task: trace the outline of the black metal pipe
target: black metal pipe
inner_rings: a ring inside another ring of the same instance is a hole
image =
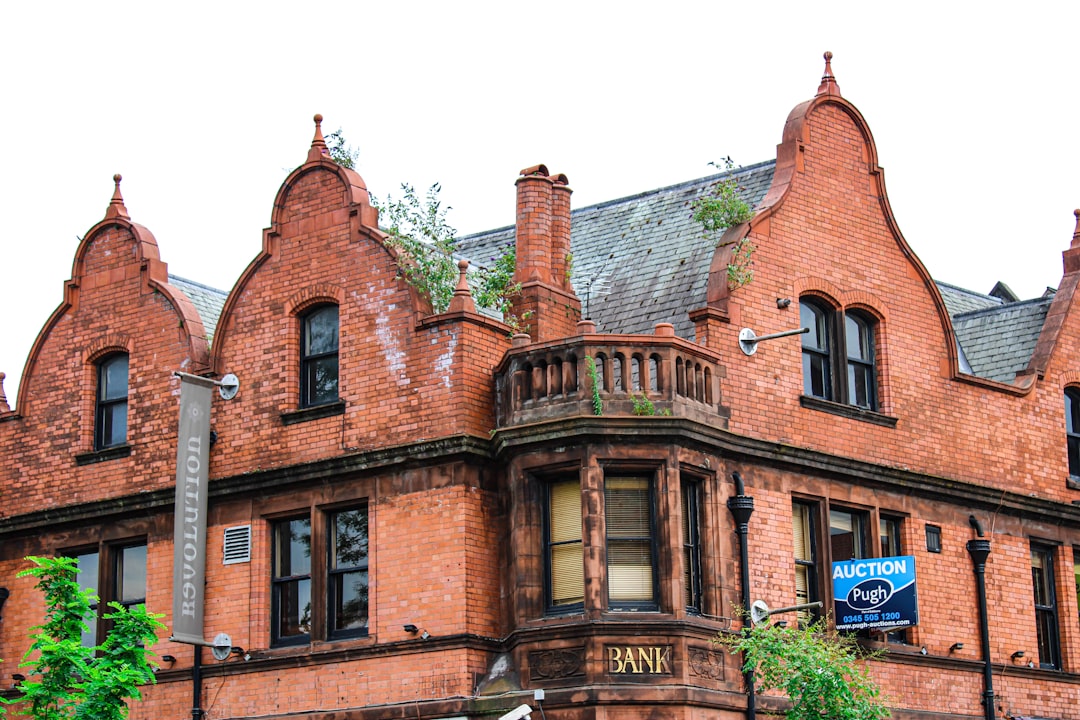
[[[202,688],[201,671],[201,665],[202,645],[193,645],[194,657],[192,670],[193,686],[193,702],[191,714],[193,720],[201,720],[204,716],[204,712],[201,706],[201,692]]]
[[[748,632],[750,627],[750,594],[748,544],[748,523],[754,509],[754,499],[745,494],[745,487],[739,472],[733,472],[731,476],[736,486],[736,496],[728,498],[727,505],[735,520],[740,549],[740,567],[743,633]],[[754,670],[750,669],[744,672],[747,698],[747,720],[756,720],[756,699]]]
[[[992,669],[987,607],[985,577],[985,566],[991,547],[990,541],[982,538],[982,527],[972,515],[969,520],[980,537],[968,541],[966,548],[972,560],[977,586],[981,640],[981,649],[984,663],[983,676],[984,691],[983,698],[985,720],[995,720],[996,714],[992,677],[993,673]]]

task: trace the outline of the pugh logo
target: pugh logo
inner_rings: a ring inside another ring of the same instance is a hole
[[[885,579],[875,578],[860,583],[851,588],[847,596],[847,603],[854,610],[866,611],[875,609],[888,601],[894,591],[892,583]]]

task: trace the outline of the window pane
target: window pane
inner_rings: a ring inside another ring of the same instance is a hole
[[[301,579],[276,584],[278,616],[277,637],[283,638],[310,633],[311,612],[310,591],[311,579]]]
[[[334,355],[307,361],[305,365],[307,394],[307,405],[318,405],[336,401],[338,397],[338,357]]]
[[[687,609],[697,612],[701,610],[701,547],[699,537],[699,484],[683,478],[683,501],[681,517],[681,533],[683,545],[683,569],[684,599]]]
[[[100,447],[110,447],[123,444],[126,440],[127,420],[127,402],[115,402],[100,407],[100,434],[101,438]]]
[[[91,552],[74,556],[77,562],[76,581],[80,588],[97,594],[97,590],[99,575],[99,556],[97,552]],[[81,645],[88,648],[97,645],[97,603],[93,603],[85,621],[86,628],[81,634]]]
[[[128,393],[128,356],[122,354],[110,357],[102,363],[100,373],[99,400],[113,400],[126,398]]]
[[[337,631],[366,629],[368,625],[368,574],[366,570],[335,574],[332,579],[333,607],[332,605],[333,630]]]
[[[800,317],[801,327],[809,327],[809,332],[802,335],[802,347],[811,348],[827,353],[829,349],[827,321],[824,312],[818,308],[805,302],[800,302]]]
[[[146,544],[118,549],[116,556],[116,581],[118,586],[113,599],[125,605],[144,602],[146,594],[146,571],[147,549]]]
[[[580,482],[575,480],[552,483],[547,486],[548,496],[547,520],[550,599],[552,607],[582,603],[584,595],[581,497]]]
[[[328,525],[332,534],[328,542],[329,558],[329,620],[331,633],[353,630],[365,630],[368,625],[368,520],[367,507],[333,513]]]
[[[338,351],[338,307],[334,305],[329,305],[321,308],[308,315],[305,322],[306,330],[306,345],[304,351],[305,356],[310,356],[334,352]]]
[[[864,520],[864,514],[855,512],[835,509],[830,509],[829,515],[830,525],[831,560],[835,562],[866,557],[866,550]]]
[[[310,551],[311,547],[310,518],[303,518],[279,523],[275,525],[276,545],[276,562],[275,577],[279,578],[310,574]]]
[[[1060,639],[1058,634],[1056,597],[1054,592],[1053,549],[1045,546],[1032,546],[1031,551],[1032,576],[1034,596],[1035,615],[1040,666],[1046,668],[1060,668]]]
[[[650,481],[646,478],[608,478],[605,484],[605,514],[607,526],[608,599],[616,601],[647,602],[653,600],[653,567],[652,550]]]
[[[367,566],[368,556],[368,520],[366,507],[337,513],[333,517],[332,525],[334,537],[330,545],[331,554],[330,567],[334,569]]]
[[[891,557],[901,555],[900,546],[900,520],[896,518],[881,517],[879,533],[880,537],[881,557]]]
[[[856,359],[869,362],[872,357],[872,336],[869,325],[861,319],[849,314],[845,321],[845,336],[847,348],[847,355],[849,359]]]
[[[583,602],[584,594],[583,569],[583,546],[579,543],[559,545],[550,548],[551,576],[551,606],[571,605]]]

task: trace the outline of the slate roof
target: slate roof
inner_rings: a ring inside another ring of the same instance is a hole
[[[698,224],[692,220],[692,203],[728,172],[572,210],[573,286],[582,303],[583,314],[596,322],[599,333],[652,333],[656,322],[672,322],[678,336],[693,340],[694,329],[687,312],[705,305],[707,279],[716,240],[704,237]],[[954,325],[961,351],[974,375],[1008,383],[1028,365],[1052,298],[1052,291],[1039,299],[1017,302],[939,282],[937,284]],[[515,236],[515,228],[511,226],[459,238],[459,252],[475,264],[488,265]],[[770,161],[734,170],[744,198],[754,206],[762,200],[771,182],[776,162]]]
[[[999,298],[965,289],[939,281],[936,281],[950,316],[954,317],[962,313],[978,310],[1003,306],[1004,301]]]
[[[194,281],[189,280],[170,274],[169,279],[170,284],[181,291],[192,301],[202,320],[207,337],[208,344],[212,343],[217,324],[227,297],[228,293]]]
[[[999,306],[962,313],[953,316],[953,324],[957,339],[963,349],[974,375],[1003,382],[1012,382],[1017,372],[1026,368],[1033,352],[1053,296],[1045,296],[1036,299],[1004,304]]]
[[[678,335],[692,340],[695,330],[687,315],[689,310],[705,306],[707,280],[716,238],[705,238],[698,223],[692,220],[692,202],[729,173],[722,173],[571,211],[571,240],[574,288],[582,303],[583,314],[596,322],[598,333],[652,333],[656,322],[672,322]],[[505,244],[514,240],[514,226],[458,238],[460,254],[482,265],[489,264]],[[775,163],[771,161],[735,170],[743,198],[754,206],[762,199],[771,183]]]

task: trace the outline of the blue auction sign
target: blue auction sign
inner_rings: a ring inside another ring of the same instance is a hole
[[[832,563],[833,594],[836,629],[848,631],[876,628],[900,628],[918,624],[918,611],[914,555],[896,557],[857,559]]]

